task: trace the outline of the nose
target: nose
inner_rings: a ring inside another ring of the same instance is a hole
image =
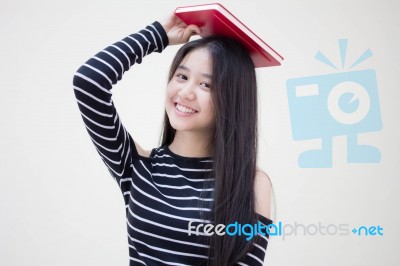
[[[188,82],[179,90],[178,94],[182,99],[193,100],[196,98],[195,91],[195,86],[192,82]]]

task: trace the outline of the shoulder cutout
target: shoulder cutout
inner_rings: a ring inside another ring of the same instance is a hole
[[[255,212],[260,214],[268,218],[269,219],[271,219],[271,204],[272,186],[269,178],[267,174],[261,170],[257,170],[254,184],[255,204]]]
[[[151,151],[147,150],[145,150],[135,141],[134,141],[136,148],[137,151],[140,156],[146,157],[150,157]]]

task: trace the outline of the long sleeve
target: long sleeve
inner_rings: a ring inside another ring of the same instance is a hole
[[[130,67],[136,63],[141,63],[143,57],[153,52],[161,52],[168,44],[168,38],[163,28],[157,21],[138,32],[127,37],[109,46],[95,55],[79,68],[75,74],[73,80],[73,88],[82,117],[88,132],[99,154],[112,175],[117,181],[126,176],[131,174],[130,165],[133,158],[138,155],[133,140],[122,124],[113,103],[111,88],[121,79],[123,75]]]
[[[245,266],[263,266],[269,239],[267,236],[260,236],[261,240],[260,239],[259,243],[255,243],[252,245],[254,245],[253,249],[249,252],[247,254],[241,261],[236,264],[236,265]]]
[[[258,234],[256,238],[256,241],[253,243],[253,247],[240,262],[239,262],[234,265],[247,266],[262,266],[264,265],[264,261],[266,254],[267,249],[270,236],[267,233],[264,237],[264,235]],[[258,214],[257,215],[258,221],[262,223],[265,227],[273,223],[273,221],[265,217]]]
[[[140,157],[136,149],[133,139],[122,124],[112,100],[112,88],[135,63],[141,63],[144,56],[154,52],[161,52],[168,44],[168,38],[163,28],[157,21],[144,29],[121,40],[99,52],[80,67],[74,75],[73,86],[77,102],[87,131],[96,149],[111,174],[117,181],[123,193],[125,203],[130,265],[198,265],[206,261],[209,247],[204,237],[188,233],[189,221],[202,221],[201,212],[211,211],[213,190],[208,185],[215,179],[212,175],[212,160],[208,158],[185,158],[171,153],[167,145],[154,149],[151,158]],[[261,266],[268,243],[268,237],[262,237],[238,265]],[[206,208],[201,208],[203,201],[211,204]],[[270,221],[260,219],[265,225]]]

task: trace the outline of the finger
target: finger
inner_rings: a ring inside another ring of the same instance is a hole
[[[189,25],[184,31],[183,35],[183,39],[186,43],[190,38],[190,37],[194,35],[202,33],[201,32],[201,31],[199,27],[195,25]]]
[[[198,34],[198,36],[201,32],[200,26],[199,28],[197,25],[192,24],[187,27],[189,29],[196,34]]]

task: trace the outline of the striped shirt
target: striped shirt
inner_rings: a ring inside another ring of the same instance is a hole
[[[131,35],[99,52],[79,68],[74,77],[73,82],[74,91],[83,120],[94,145],[109,171],[118,184],[123,194],[126,210],[130,265],[200,265],[206,261],[209,247],[206,235],[200,231],[196,234],[195,226],[201,223],[205,224],[212,222],[205,219],[211,211],[213,200],[213,194],[212,157],[196,158],[183,157],[173,153],[165,146],[153,149],[149,158],[139,155],[131,136],[122,124],[113,103],[111,89],[122,77],[127,70],[136,63],[141,63],[143,57],[153,52],[162,52],[168,44],[168,38],[163,28],[157,21],[138,32]],[[263,265],[268,239],[265,235],[260,240],[238,265]],[[266,225],[273,222],[259,214],[259,221]],[[189,223],[194,227],[189,231]]]

